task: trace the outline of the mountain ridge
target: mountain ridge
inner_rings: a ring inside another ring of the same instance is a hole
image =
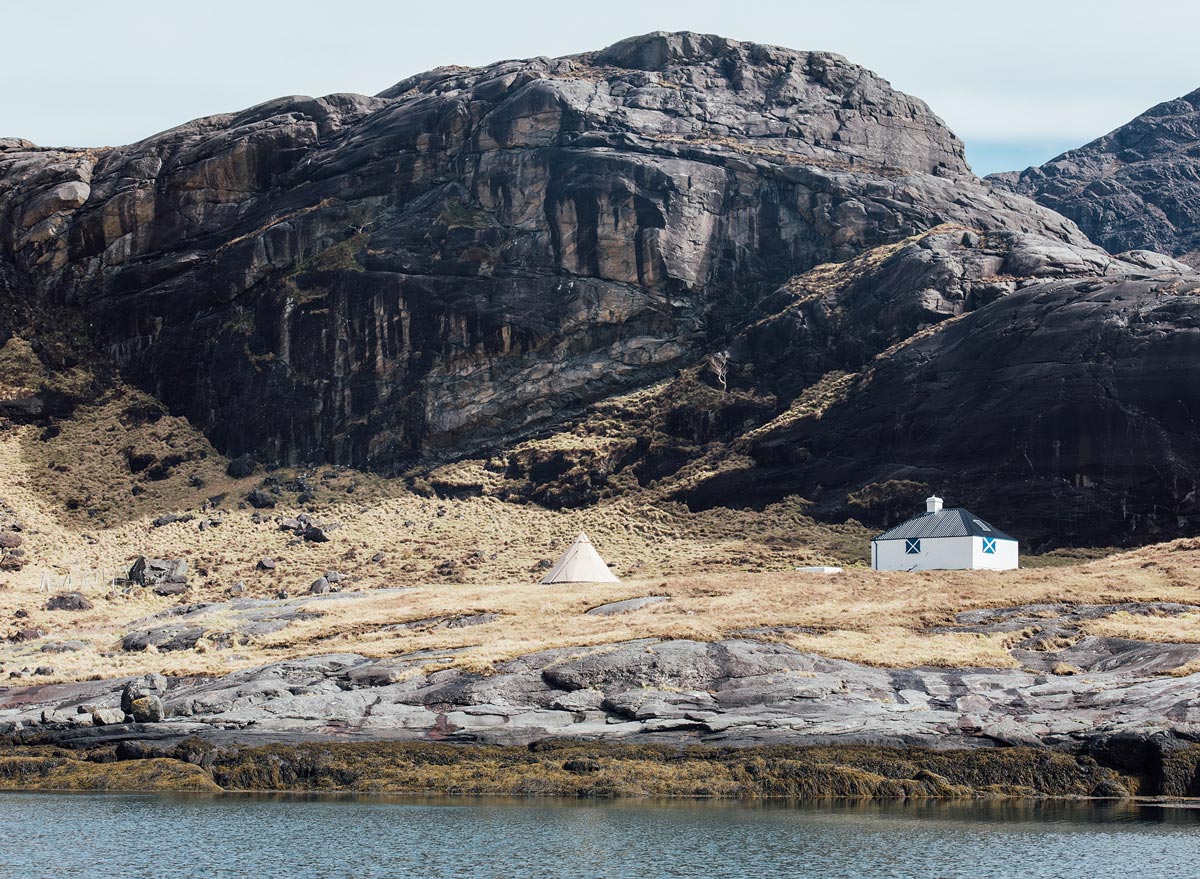
[[[1155,250],[1178,258],[1194,266],[1200,264],[1200,158],[1200,88],[1178,98],[1159,103],[1118,128],[1078,148],[1069,150],[1040,166],[987,176],[989,182],[1032,198],[1077,222],[1091,239],[1112,252],[1137,248]]]

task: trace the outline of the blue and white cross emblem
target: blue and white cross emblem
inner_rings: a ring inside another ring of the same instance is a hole
[[[991,537],[984,537],[982,543],[983,553],[988,554],[995,554],[996,550],[996,539]]]

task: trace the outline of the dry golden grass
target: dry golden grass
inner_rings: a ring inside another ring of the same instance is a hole
[[[857,373],[848,373],[832,370],[804,391],[792,403],[788,409],[773,419],[745,435],[746,440],[752,440],[805,418],[820,418],[829,408],[845,399],[847,392],[857,377]]]
[[[53,372],[46,369],[38,358],[29,342],[20,336],[12,336],[0,349],[0,397],[17,397],[33,393],[43,388],[78,393],[92,382],[91,372],[79,367]]]
[[[1121,611],[1087,623],[1082,629],[1086,634],[1162,643],[1200,643],[1200,613],[1188,613],[1177,615],[1153,615],[1137,614]]]
[[[431,662],[488,671],[497,662],[546,648],[598,645],[639,638],[717,639],[760,627],[808,627],[824,634],[784,636],[789,644],[829,656],[878,665],[1010,666],[1005,637],[929,633],[928,627],[948,623],[958,610],[1039,602],[1105,603],[1130,600],[1200,602],[1200,544],[1182,540],[1074,567],[1000,572],[880,573],[856,567],[834,576],[792,572],[803,549],[757,547],[759,571],[728,569],[751,564],[730,550],[748,551],[749,538],[699,540],[695,529],[685,536],[669,512],[635,518],[618,504],[582,512],[554,513],[483,498],[444,502],[408,496],[334,511],[344,524],[328,544],[290,546],[272,523],[253,524],[246,512],[229,514],[221,527],[201,533],[186,523],[148,530],[144,521],[97,534],[97,542],[75,547],[76,558],[128,557],[135,545],[157,555],[187,555],[204,573],[191,599],[216,598],[233,579],[244,579],[252,594],[269,595],[282,585],[297,590],[330,566],[358,578],[353,588],[365,594],[339,596],[313,604],[325,614],[229,650],[201,649],[161,654],[119,652],[115,640],[130,622],[172,604],[139,589],[129,597],[92,590],[93,610],[79,613],[44,611],[35,576],[26,571],[0,595],[0,615],[7,619],[18,606],[32,611],[26,623],[48,629],[45,639],[0,647],[0,662],[9,667],[43,663],[55,666],[54,680],[155,670],[178,674],[226,671],[290,657],[333,652],[354,652],[383,657],[431,649]],[[587,527],[602,552],[625,569],[631,553],[640,552],[643,572],[619,584],[537,585],[533,562],[560,549],[581,526]],[[667,595],[672,600],[618,617],[588,616],[583,612],[599,604],[646,594]],[[497,620],[466,628],[425,627],[401,628],[399,624],[481,612],[498,613]],[[89,649],[48,657],[36,652],[42,643],[69,637],[90,641]],[[465,555],[468,549],[483,555],[475,569],[465,563],[438,583],[437,559]],[[253,562],[263,553],[274,555],[281,568],[273,573],[253,571]],[[389,554],[381,564],[366,561],[378,550]]]
[[[967,633],[926,633],[903,627],[882,625],[865,630],[837,630],[821,635],[789,634],[781,640],[801,651],[817,653],[869,665],[895,665],[960,668],[965,667],[1018,667],[1019,663],[1007,651],[1019,638],[1020,633],[987,634]]]
[[[50,435],[29,427],[0,430],[0,498],[22,523],[29,563],[20,572],[0,571],[0,638],[28,629],[45,631],[24,641],[0,640],[0,670],[52,667],[38,682],[156,671],[179,674],[220,672],[298,656],[347,650],[382,657],[429,649],[449,663],[484,671],[509,658],[546,648],[594,646],[637,638],[717,639],[760,628],[805,627],[820,634],[765,635],[829,656],[882,665],[1011,666],[1004,638],[930,633],[960,610],[1036,602],[1200,601],[1200,541],[1183,541],[1065,567],[1007,572],[878,573],[863,567],[870,531],[853,521],[831,527],[809,519],[803,499],[791,499],[760,511],[716,509],[695,513],[665,499],[671,490],[740,461],[726,446],[705,447],[663,486],[639,486],[631,475],[620,492],[585,509],[558,511],[500,499],[507,480],[502,461],[463,461],[426,473],[425,482],[483,492],[483,496],[444,501],[407,490],[404,483],[326,467],[306,475],[321,486],[312,514],[323,522],[341,524],[327,543],[297,543],[269,517],[259,522],[237,503],[263,476],[234,480],[225,475],[226,461],[185,421],[168,416],[141,418],[155,403],[140,393],[117,385]],[[124,593],[107,585],[140,555],[189,559],[193,589],[182,601],[223,601],[226,588],[242,580],[250,597],[271,598],[281,589],[298,596],[324,571],[335,569],[350,577],[347,594],[318,602],[323,615],[226,650],[202,640],[196,649],[159,654],[121,652],[118,641],[134,622],[176,603],[139,589]],[[586,422],[516,448],[531,453],[565,450],[602,454],[629,438],[639,418],[653,418],[675,394],[692,403],[721,395],[689,376],[601,404]],[[585,529],[624,582],[619,585],[538,586],[542,565],[556,558],[579,531]],[[228,495],[215,514],[222,524],[200,531],[195,520],[153,529],[151,519],[166,511],[195,511],[216,494]],[[599,604],[652,593],[672,600],[619,617],[586,616],[584,611]],[[82,588],[95,607],[85,612],[46,611],[43,588]],[[160,480],[129,469],[125,448],[156,459],[181,458]],[[1159,624],[1166,639],[1194,622],[1109,619],[1095,629],[1141,626],[1139,638]],[[498,614],[494,621],[466,628],[399,625],[478,612]],[[829,563],[850,566],[837,576],[796,573],[795,566]],[[84,650],[53,654],[40,652],[48,641],[85,640]],[[4,356],[28,366],[28,351],[9,342]],[[263,555],[277,561],[274,572],[255,569]],[[282,500],[278,515],[299,513]]]

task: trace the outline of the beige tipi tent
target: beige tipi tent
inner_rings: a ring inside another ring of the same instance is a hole
[[[595,582],[616,583],[620,582],[599,555],[585,533],[581,532],[575,540],[540,583],[544,584],[580,582]]]

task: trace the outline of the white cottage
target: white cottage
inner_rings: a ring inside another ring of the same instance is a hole
[[[983,569],[988,570],[1008,570],[1018,568],[1018,542],[965,509],[943,509],[942,498],[934,496],[927,499],[925,513],[892,528],[874,538],[871,543],[871,565],[875,570],[890,571]]]

